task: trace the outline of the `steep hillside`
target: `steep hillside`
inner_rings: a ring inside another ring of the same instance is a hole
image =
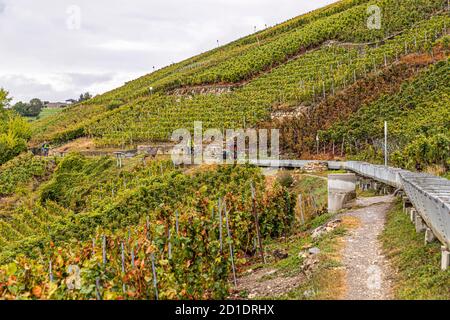
[[[366,211],[377,220],[360,220],[364,212],[392,196],[358,202],[351,218],[326,212],[328,171],[313,174],[296,171],[262,169],[249,165],[227,165],[177,166],[163,155],[149,161],[146,154],[132,155],[119,164],[111,153],[121,148],[170,141],[171,133],[178,128],[193,129],[194,121],[203,121],[203,129],[276,128],[281,130],[282,157],[363,159],[378,162],[382,161],[383,123],[388,120],[390,162],[401,167],[448,175],[450,164],[450,18],[447,0],[344,0],[131,81],[121,87],[29,124],[9,111],[0,111],[0,299],[220,299],[247,296],[237,290],[236,276],[275,267],[297,276],[290,286],[301,290],[295,296],[306,300],[315,295],[316,275],[326,269],[338,272],[324,272],[334,289],[343,271],[337,256],[345,230],[358,227],[358,236],[345,240],[358,246],[359,254],[371,247],[364,255],[371,264],[388,203],[381,203],[382,211]],[[31,135],[31,146],[49,140],[63,155],[44,157],[23,152]],[[382,29],[373,31],[367,27],[367,7],[374,3],[382,8]],[[102,156],[71,153],[69,148],[95,148]],[[260,279],[277,282],[278,272],[273,270]],[[426,274],[439,287],[447,288],[430,275],[434,268]],[[351,246],[345,257],[355,256]],[[366,229],[378,230],[367,237]],[[442,290],[433,290],[433,295],[440,296]]]
[[[231,269],[230,255],[237,265],[245,263],[244,254],[255,254],[256,235],[254,231],[252,187],[257,201],[262,237],[277,237],[289,231],[294,219],[295,199],[287,189],[276,183],[267,188],[260,170],[249,166],[209,167],[188,171],[173,166],[172,162],[153,162],[145,166],[141,161],[127,163],[125,168],[117,168],[111,157],[89,158],[74,154],[57,160],[57,166],[48,179],[26,197],[7,216],[0,218],[0,298],[12,298],[91,299],[101,296],[106,299],[124,298],[133,299],[194,299],[223,298],[227,296]],[[33,170],[22,170],[17,162],[0,167],[0,177],[21,175],[10,184],[17,184],[42,173],[44,163],[39,158],[32,158]],[[82,282],[84,289],[80,291],[67,290],[67,267],[73,263],[83,267]],[[158,292],[153,291],[152,275],[158,273]],[[11,286],[9,279],[21,284],[17,287]],[[233,238],[224,232],[233,229]],[[41,290],[37,295],[35,286]],[[154,262],[148,261],[150,254]],[[234,247],[230,254],[229,245]]]
[[[440,156],[404,154],[408,144],[414,144],[417,135],[423,134],[427,136],[448,135],[448,119],[449,105],[448,100],[449,84],[449,64],[445,50],[439,43],[434,49],[433,54],[413,54],[403,57],[396,63],[364,78],[333,96],[328,97],[313,108],[306,109],[299,115],[270,122],[267,126],[281,129],[283,150],[284,155],[304,154],[307,158],[316,156],[317,150],[316,136],[319,135],[319,156],[325,157],[358,155],[361,160],[382,161],[383,131],[384,121],[388,121],[390,134],[390,151],[395,165],[412,168],[416,165],[423,165],[434,163],[445,165],[445,156],[449,151],[445,148],[440,148],[444,153]],[[412,161],[408,164],[399,158],[400,154]]]
[[[129,83],[122,87],[95,98],[82,105],[74,106],[55,116],[34,123],[33,142],[48,140],[59,143],[83,136],[93,137],[100,146],[128,146],[150,141],[169,141],[172,130],[180,128],[192,128],[194,120],[203,122],[203,128],[236,128],[256,126],[274,116],[288,112],[296,114],[306,106],[315,105],[328,96],[333,95],[382,68],[390,65],[411,52],[428,52],[438,39],[448,32],[449,19],[445,1],[403,1],[386,0],[382,1],[344,1],[299,17],[277,26],[222,47],[160,70]],[[383,10],[382,30],[371,30],[367,28],[367,5],[377,3]],[[200,85],[207,94],[198,94],[189,89]],[[217,93],[216,86],[226,90],[222,93]]]

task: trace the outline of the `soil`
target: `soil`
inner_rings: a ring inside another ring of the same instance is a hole
[[[358,227],[351,230],[344,240],[345,247],[342,253],[342,260],[346,275],[346,294],[344,299],[349,300],[389,300],[392,296],[392,286],[391,279],[392,272],[385,256],[383,255],[379,237],[384,227],[387,212],[391,209],[394,200],[394,196],[382,196],[378,197],[363,198],[356,200],[355,205],[362,208],[350,210],[342,215],[357,218],[360,223]]]

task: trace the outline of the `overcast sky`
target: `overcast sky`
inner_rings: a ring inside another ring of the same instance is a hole
[[[27,101],[35,97],[51,101],[60,101],[78,97],[81,92],[101,93],[119,86],[125,82],[151,72],[153,66],[160,68],[172,62],[177,62],[215,47],[217,39],[223,44],[252,33],[255,25],[259,31],[266,24],[270,26],[336,1],[333,0],[136,0],[0,0],[0,86],[8,90],[15,100]]]

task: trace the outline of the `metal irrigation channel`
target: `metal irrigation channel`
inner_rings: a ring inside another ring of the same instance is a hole
[[[450,247],[450,180],[423,173],[416,173],[401,169],[372,164],[363,162],[351,161],[346,162],[332,161],[326,161],[329,169],[336,170],[346,170],[354,172],[360,175],[383,183],[404,191],[422,218],[435,235],[448,250]],[[261,167],[303,168],[307,163],[321,162],[325,161],[309,160],[259,160],[250,162]]]

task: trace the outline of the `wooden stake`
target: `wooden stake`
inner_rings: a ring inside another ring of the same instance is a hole
[[[49,278],[50,282],[53,282],[54,278],[53,277],[52,266],[52,262],[50,259],[49,264]]]
[[[121,271],[123,276],[125,273],[125,262],[124,245],[122,241],[121,244]],[[126,287],[124,283],[122,283],[122,288],[124,294],[126,291]]]
[[[318,212],[318,208],[315,198],[313,194],[311,194],[311,202],[314,208],[315,214],[319,213]]]
[[[155,299],[158,300],[159,300],[158,294],[157,279],[157,274],[155,266],[155,260],[154,253],[152,253],[151,256],[152,269],[153,277],[153,282],[155,293]]]
[[[106,263],[106,238],[107,237],[103,236],[102,241],[102,256],[103,264],[105,267]]]
[[[262,241],[260,232],[259,219],[256,209],[256,192],[253,185],[253,181],[251,184],[252,193],[253,211],[253,213],[254,217],[258,243],[259,244],[260,254],[264,264],[266,263]]]
[[[121,244],[121,269],[122,273],[125,273],[125,262],[124,245],[122,241]]]
[[[179,214],[177,209],[175,213],[176,217],[176,232],[178,236],[179,233]]]
[[[131,250],[131,261],[132,269],[136,268],[135,267],[135,255],[134,250],[135,246],[133,246]]]
[[[235,287],[237,287],[237,283],[236,272],[234,261],[234,253],[232,243],[232,239],[229,224],[228,213],[226,208],[226,204],[224,201],[224,209],[225,213],[226,221],[227,232],[229,240],[229,245],[230,255],[232,266],[233,275],[234,283]]]
[[[221,200],[219,197],[218,204],[219,222],[219,233],[220,249],[221,253],[223,250],[223,244],[222,227],[222,207]]]
[[[301,224],[303,225],[305,222],[303,210],[303,203],[302,194],[299,194],[298,197],[299,208],[300,212]]]
[[[173,259],[172,258],[172,251],[171,236],[170,228],[169,226],[168,235],[168,250],[169,260]]]
[[[102,300],[100,290],[100,281],[98,277],[96,280],[95,287],[96,285],[96,299],[98,300]]]

